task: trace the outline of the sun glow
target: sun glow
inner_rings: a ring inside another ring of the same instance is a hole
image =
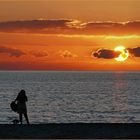
[[[120,52],[120,55],[119,56],[115,58],[115,60],[120,61],[124,61],[129,57],[129,53],[127,49],[123,46],[118,46],[113,50],[116,52]]]

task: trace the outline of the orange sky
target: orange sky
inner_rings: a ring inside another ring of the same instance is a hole
[[[140,21],[139,23],[140,15],[137,13],[140,13],[140,0],[62,0],[45,0],[35,1],[31,0],[27,1],[23,0],[13,1],[14,0],[4,1],[0,0],[0,10],[1,8],[0,17],[0,70],[140,70],[140,47],[139,43],[140,37]],[[131,55],[126,61],[120,62],[117,61],[113,58],[109,59],[96,57],[93,55],[98,49],[110,51],[114,49],[117,45],[122,45],[131,50]]]
[[[81,20],[92,21],[123,21],[138,20],[140,16],[139,14],[140,12],[140,7],[139,9],[140,4],[140,0],[0,0],[0,10],[1,8],[0,17],[0,21],[19,20],[23,20],[23,19],[27,20],[43,18],[49,19],[53,19],[68,18]]]

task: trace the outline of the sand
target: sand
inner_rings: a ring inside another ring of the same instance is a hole
[[[140,124],[132,124],[134,123],[127,124],[119,124],[97,123],[93,124],[81,123],[73,123],[68,124],[32,124],[29,126],[25,124],[26,125],[14,124],[1,124],[0,127],[0,138],[15,139],[60,139],[66,139],[74,138],[72,139],[97,138],[140,138]]]

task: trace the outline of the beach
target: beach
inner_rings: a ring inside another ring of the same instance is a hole
[[[15,124],[1,124],[0,127],[0,138],[3,139],[49,139],[77,139],[102,138],[140,138],[140,124],[128,123],[82,123],[72,123],[66,124],[62,123],[60,124],[51,123],[47,124],[32,124],[28,126],[29,125],[23,124],[25,125]]]

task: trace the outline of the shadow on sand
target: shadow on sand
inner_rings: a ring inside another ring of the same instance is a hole
[[[89,123],[71,123],[69,124],[33,124],[29,125],[10,124],[12,125],[6,124],[1,124],[0,127],[0,138],[7,138],[16,139],[20,138],[25,139],[43,139],[41,138],[50,139],[64,139],[76,138],[74,139],[95,138],[97,139],[102,138],[140,138],[140,124],[128,123],[130,124],[122,124],[116,123],[118,124],[112,123],[97,123],[93,124]]]

